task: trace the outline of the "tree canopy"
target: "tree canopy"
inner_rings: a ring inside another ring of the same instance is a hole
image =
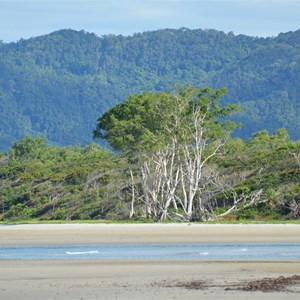
[[[176,215],[179,216],[178,207],[183,211],[181,218],[192,219],[196,206],[200,210],[202,215],[207,213],[206,203],[203,196],[211,186],[212,177],[203,175],[209,161],[220,149],[235,126],[231,121],[224,119],[238,109],[235,105],[220,106],[219,102],[226,89],[215,90],[208,88],[199,89],[191,86],[179,87],[173,91],[166,93],[144,93],[140,95],[132,95],[123,103],[117,105],[102,115],[98,120],[97,128],[93,136],[103,138],[118,150],[123,150],[126,155],[138,165],[138,175],[142,190],[141,196],[145,204],[147,216],[159,220],[167,218],[171,204],[176,211]]]

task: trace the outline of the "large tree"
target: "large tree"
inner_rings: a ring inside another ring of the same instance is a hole
[[[238,109],[235,105],[219,106],[220,99],[227,89],[214,90],[210,88],[199,89],[191,86],[177,88],[169,93],[146,93],[130,96],[124,103],[120,103],[100,117],[94,134],[95,138],[104,138],[111,146],[127,155],[131,163],[138,165],[140,186],[145,207],[145,215],[159,221],[167,217],[171,208],[174,215],[179,216],[186,220],[192,220],[195,209],[203,217],[208,211],[210,197],[207,192],[216,188],[217,175],[208,165],[209,160],[218,153],[236,124],[224,119]]]

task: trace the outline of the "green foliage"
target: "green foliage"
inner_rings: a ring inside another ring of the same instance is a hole
[[[277,207],[273,207],[267,204],[263,203],[260,204],[249,208],[247,208],[239,212],[235,215],[238,220],[242,219],[243,220],[265,220],[276,219],[280,218],[280,209]]]
[[[2,208],[0,212],[0,219],[7,220],[27,220],[35,217],[43,219],[92,218],[93,212],[86,207],[98,207],[102,202],[103,210],[107,203],[103,203],[103,197],[107,197],[109,185],[115,180],[110,173],[122,166],[122,159],[117,157],[107,149],[102,149],[98,144],[91,144],[83,148],[77,146],[62,148],[48,146],[45,140],[40,138],[27,137],[15,143],[9,150],[9,155],[4,156],[0,162],[0,204]],[[107,217],[104,212],[101,217]],[[108,197],[107,201],[113,199]]]
[[[113,147],[117,150],[120,150],[137,152],[143,149],[160,149],[166,147],[175,135],[179,143],[186,142],[190,137],[193,130],[193,117],[197,110],[197,118],[203,118],[203,125],[205,129],[205,138],[212,140],[219,138],[226,132],[233,130],[235,126],[232,122],[223,120],[237,110],[236,105],[230,105],[221,107],[219,103],[222,96],[227,90],[223,89],[216,91],[210,88],[199,89],[191,86],[185,87],[178,87],[174,92],[162,93],[143,93],[139,95],[133,95],[126,99],[125,103],[120,103],[99,117],[97,127],[94,133],[94,137],[104,139]]]
[[[279,129],[270,136],[266,130],[255,133],[250,138],[244,142],[239,139],[233,139],[228,142],[225,150],[222,156],[214,162],[223,168],[227,175],[232,178],[242,178],[241,182],[234,188],[235,192],[239,195],[243,193],[248,194],[253,191],[262,189],[265,202],[257,206],[251,207],[236,214],[236,218],[247,219],[264,219],[268,218],[273,219],[298,219],[300,215],[298,206],[300,202],[300,191],[299,187],[300,177],[300,169],[297,163],[297,158],[300,152],[300,141],[292,142],[284,129]]]
[[[64,208],[60,208],[56,210],[55,211],[53,214],[52,219],[55,220],[66,220],[67,218],[67,210]]]
[[[293,139],[299,139],[299,82],[300,78],[299,43],[300,31],[285,33],[273,38],[255,38],[242,35],[227,34],[214,30],[192,30],[182,28],[177,30],[168,29],[142,33],[127,37],[110,35],[100,37],[83,31],[61,30],[47,35],[7,44],[0,44],[0,149],[5,152],[13,143],[27,135],[45,137],[51,142],[62,146],[80,144],[84,146],[92,142],[91,134],[97,117],[130,95],[148,91],[156,92],[171,90],[174,84],[190,84],[194,86],[211,86],[217,90],[225,85],[229,91],[224,97],[225,103],[233,103],[243,107],[243,111],[238,115],[233,117],[236,122],[242,121],[244,125],[235,135],[248,139],[253,132],[265,129],[272,133],[278,128],[285,127]]]
[[[9,110],[0,123],[0,140],[7,146],[10,140],[9,136],[1,132],[9,132],[8,123],[18,115],[16,127],[12,127],[10,134],[15,137],[25,135],[22,139],[14,142],[6,154],[0,151],[0,219],[13,221],[37,218],[44,220],[112,219],[117,220],[128,218],[131,199],[132,183],[128,168],[130,162],[137,192],[141,194],[142,189],[133,159],[127,161],[124,157],[92,143],[84,147],[76,146],[61,147],[48,145],[45,138],[28,135],[44,132],[41,136],[53,135],[51,141],[63,141],[67,144],[78,135],[84,136],[85,129],[90,128],[92,118],[102,110],[93,102],[99,95],[113,97],[106,106],[111,106],[131,89],[138,91],[140,87],[155,89],[166,89],[174,70],[178,67],[175,62],[167,67],[163,63],[169,57],[159,58],[160,50],[155,48],[156,55],[149,54],[140,57],[139,62],[144,69],[139,70],[139,81],[129,76],[134,68],[129,64],[117,69],[113,58],[106,51],[116,54],[117,61],[121,64],[122,48],[127,38],[119,37],[104,37],[99,41],[96,36],[79,33],[88,40],[81,41],[76,32],[63,31],[51,35],[53,46],[57,43],[68,48],[70,52],[66,59],[63,50],[47,52],[47,37],[41,37],[35,48],[31,48],[36,39],[7,45],[5,62],[0,58],[0,93],[0,111]],[[287,129],[264,124],[254,133],[248,123],[244,127],[250,138],[245,141],[239,138],[228,139],[221,152],[209,160],[209,169],[217,169],[220,180],[224,180],[228,188],[217,195],[213,209],[216,214],[225,213],[232,205],[234,197],[248,197],[261,189],[263,202],[242,210],[236,209],[229,218],[254,220],[267,219],[300,219],[300,142],[291,140]],[[238,108],[232,104],[219,105],[220,98],[226,97],[226,89],[214,90],[210,88],[199,89],[188,85],[183,87],[178,86],[173,92],[146,92],[129,96],[126,100],[110,109],[99,118],[94,136],[106,139],[111,146],[126,153],[131,152],[131,157],[138,157],[144,150],[153,151],[169,146],[171,140],[190,146],[194,145],[190,139],[194,132],[191,115],[196,111],[200,117],[206,115],[204,126],[205,130],[204,137],[211,145],[215,140],[226,136],[235,126],[228,118]],[[283,34],[271,40],[254,39],[251,47],[236,53],[247,62],[261,58],[252,52],[264,53],[269,42],[276,44],[278,40],[294,48],[291,36],[297,33],[287,35],[288,43]],[[277,93],[290,103],[286,118],[280,109],[275,113],[281,117],[284,124],[287,117],[298,133],[299,118],[297,114],[290,116],[298,95],[295,87],[288,86],[288,93]],[[271,113],[279,101],[255,100],[244,113],[255,121],[263,120],[261,106],[268,102]],[[225,72],[221,64],[213,60],[206,51],[208,64],[201,65],[202,61],[193,58],[207,73],[202,73],[206,81],[211,76],[220,76]],[[175,41],[168,35],[177,31],[159,31],[131,37],[127,50],[140,52],[133,48],[137,40],[153,46],[153,42],[146,43],[148,38],[162,34],[166,41]],[[262,72],[266,77],[269,73],[262,68],[265,59],[269,64],[278,59],[280,53],[275,52],[274,56],[266,57],[255,65],[257,73]],[[229,39],[234,44],[238,41],[237,37],[211,31],[212,40],[205,40],[208,44],[216,46],[214,38]],[[74,62],[74,57],[85,59],[86,42],[93,44],[93,50],[85,64]],[[224,68],[237,68],[237,61],[225,51]],[[143,220],[143,202],[139,197],[136,204],[136,219]],[[43,93],[47,90],[53,99],[58,99],[59,107],[54,114],[49,105],[53,103]],[[202,38],[208,38],[207,33],[181,29],[181,39],[187,34],[200,34]],[[166,70],[154,69],[148,63],[148,57]],[[85,128],[75,132],[74,125],[83,121]],[[245,91],[254,99],[256,94],[245,84]],[[69,119],[60,110],[65,99],[64,106],[68,109]],[[99,49],[105,49],[95,64],[94,58]],[[195,72],[184,66],[189,80]],[[263,87],[257,86],[261,98],[266,92]],[[76,47],[65,41],[66,37],[75,42]],[[281,61],[277,61],[276,70],[280,73]],[[81,111],[88,116],[90,123],[81,115]],[[245,43],[249,43],[249,38],[241,36]],[[43,100],[36,107],[35,99]],[[133,60],[135,52],[126,58]],[[39,128],[33,129],[33,124],[39,124]],[[120,82],[116,73],[123,76]],[[185,49],[184,42],[178,50]],[[111,78],[103,71],[110,71]],[[261,44],[258,50],[254,43]],[[220,52],[224,44],[217,47]],[[52,95],[53,83],[56,89]],[[110,86],[115,86],[116,90],[112,91]],[[297,77],[297,69],[292,79]],[[154,76],[157,83],[153,87]],[[32,55],[24,54],[30,50]],[[143,78],[146,73],[151,77]],[[170,50],[170,57],[175,54]],[[289,48],[288,53],[294,52]]]
[[[15,158],[34,159],[41,159],[46,149],[46,145],[45,143],[46,139],[42,138],[38,138],[34,139],[33,137],[27,136],[26,137],[19,141],[13,144],[9,152],[10,156],[11,156]]]
[[[131,185],[130,176],[127,171],[128,163],[124,158],[94,144],[81,148],[77,146],[61,148],[48,146],[46,141],[36,138],[27,137],[14,144],[7,155],[3,154],[0,160],[0,220],[12,221],[37,219],[44,220],[78,220],[83,219],[128,220],[131,197],[130,196]],[[254,191],[262,189],[262,198],[264,202],[233,213],[225,217],[228,220],[251,220],[255,221],[266,220],[288,220],[300,218],[300,169],[296,159],[300,153],[300,142],[291,142],[283,129],[270,135],[265,131],[254,134],[246,141],[237,138],[229,139],[222,152],[212,160],[211,164],[217,167],[220,176],[224,175],[231,184],[237,196],[249,195]],[[213,209],[216,214],[224,213],[233,203],[230,190],[226,193],[220,193],[217,198],[218,206]],[[144,220],[143,209],[143,202],[137,202],[135,220]],[[29,145],[37,145],[43,148],[42,154],[35,149]]]

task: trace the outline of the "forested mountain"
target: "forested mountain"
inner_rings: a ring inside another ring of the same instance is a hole
[[[130,94],[145,91],[160,91],[169,90],[176,84],[190,84],[198,87],[209,86],[215,88],[228,87],[229,91],[224,99],[224,104],[235,103],[242,105],[243,111],[235,116],[235,121],[242,121],[244,125],[242,129],[236,131],[236,135],[247,138],[254,132],[265,128],[271,132],[280,127],[285,127],[293,139],[300,139],[300,31],[284,33],[272,38],[258,38],[241,35],[227,34],[214,30],[191,30],[182,28],[177,30],[168,29],[135,34],[127,37],[111,35],[98,37],[94,34],[82,31],[62,30],[47,35],[7,44],[0,42],[0,149],[5,150],[15,141],[26,135],[41,136],[46,137],[50,142],[62,145],[78,144],[85,145],[92,141],[92,132],[96,125],[97,118],[109,108],[126,99]]]

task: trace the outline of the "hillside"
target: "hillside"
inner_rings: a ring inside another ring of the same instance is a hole
[[[63,30],[42,36],[7,44],[0,42],[0,150],[6,151],[11,144],[25,135],[44,136],[52,143],[64,146],[77,144],[86,145],[92,141],[92,132],[96,125],[97,118],[104,112],[133,93],[168,90],[176,84],[190,84],[200,87],[208,85],[217,88],[225,86],[230,90],[224,99],[226,103],[239,103],[244,110],[235,117],[235,121],[242,121],[245,125],[235,134],[246,139],[254,132],[265,128],[271,132],[280,127],[285,127],[292,139],[300,139],[300,84],[300,31],[284,33],[272,38],[256,38],[243,35],[226,34],[215,30],[191,30],[182,28],[177,30],[168,29],[150,32],[140,33],[128,37],[111,35],[99,37],[94,34],[81,31]]]

